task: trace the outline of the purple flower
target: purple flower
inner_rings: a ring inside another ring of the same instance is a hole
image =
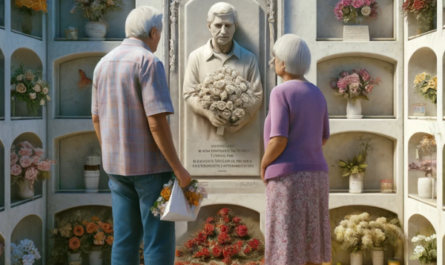
[[[336,80],[332,80],[330,83],[330,87],[333,89],[336,89],[337,87],[337,81]]]
[[[346,77],[350,74],[346,71],[344,71],[340,73],[340,76],[342,77]]]

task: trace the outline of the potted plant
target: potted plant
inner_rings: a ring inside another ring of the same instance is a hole
[[[121,0],[75,0],[75,3],[71,11],[72,14],[77,12],[77,11],[81,12],[84,18],[89,19],[85,26],[86,33],[90,40],[104,40],[105,36],[107,32],[107,24],[101,18],[109,12],[122,11],[123,1]]]
[[[420,264],[425,265],[435,265],[437,262],[437,238],[436,233],[432,235],[427,237],[423,235],[418,235],[412,238],[412,242],[415,246],[413,253],[410,258],[412,260],[419,260]]]
[[[436,17],[436,0],[405,0],[402,6],[402,12],[404,16],[409,16],[407,15],[412,14],[417,21],[418,25],[417,35],[434,29],[434,24]]]
[[[11,243],[11,265],[27,265],[32,264],[36,261],[34,260],[38,260],[41,258],[40,254],[38,250],[34,244],[34,242],[28,239],[20,240],[20,244],[17,245],[13,243]]]
[[[11,86],[12,108],[12,116],[15,116],[15,101],[18,100],[26,103],[28,114],[35,116],[37,115],[41,106],[45,105],[46,101],[50,101],[51,99],[49,95],[49,83],[43,80],[43,73],[41,68],[39,68],[35,71],[28,69],[26,71],[22,63],[13,73],[11,77]],[[12,70],[15,68],[13,66]]]
[[[33,15],[35,15],[39,13],[43,13],[41,14],[47,13],[47,0],[35,0],[31,1],[23,0],[16,0],[14,1],[14,5],[22,14],[22,32],[30,35],[32,32],[33,27],[32,20]]]
[[[339,74],[339,77],[332,79],[330,83],[330,87],[335,91],[335,95],[343,97],[348,100],[347,106],[346,115],[348,119],[358,119],[362,118],[361,99],[369,100],[367,95],[373,91],[374,86],[378,85],[381,80],[377,76],[374,80],[366,69],[355,69],[350,71],[344,71]]]
[[[29,199],[34,197],[34,189],[33,185],[36,180],[40,180],[43,181],[49,178],[49,172],[51,168],[51,165],[55,163],[53,160],[43,159],[44,154],[44,150],[40,148],[35,148],[32,144],[27,141],[18,143],[17,148],[13,145],[11,151],[10,157],[11,183],[12,185],[17,184],[20,188],[18,196],[22,199]]]
[[[430,101],[436,105],[437,103],[437,77],[433,77],[429,74],[425,72],[419,74],[415,77],[414,84],[414,89],[424,97],[425,99]]]
[[[373,245],[372,252],[372,257],[373,265],[384,265],[384,253],[383,251],[389,247],[396,249],[399,245],[404,236],[402,229],[400,227],[400,221],[396,218],[392,219],[389,223],[385,217],[380,217],[374,221],[370,221],[369,225],[371,232]]]
[[[339,20],[343,20],[345,24],[351,22],[355,24],[360,24],[364,19],[369,17],[372,18],[376,18],[378,14],[377,9],[378,11],[378,5],[375,0],[365,0],[361,1],[345,0],[340,0],[336,5],[334,9],[334,13],[338,21]]]
[[[91,217],[80,211],[76,211],[74,215],[70,217],[62,218],[57,219],[57,228],[52,231],[52,237],[54,240],[54,244],[50,262],[51,264],[55,264],[68,260],[66,259],[81,262],[81,253],[88,253],[89,263],[91,265],[102,265],[103,255],[110,256],[111,254],[111,248],[114,240],[113,233],[113,222],[111,218],[107,218],[104,211],[95,216]]]
[[[437,147],[434,135],[424,135],[416,149],[416,157],[421,161],[420,166],[420,171],[426,172],[424,176],[418,179],[418,195],[423,198],[435,198],[436,188],[435,174],[437,161],[433,159],[433,155],[437,152]]]
[[[363,179],[367,166],[366,162],[368,151],[370,147],[369,143],[371,139],[361,139],[359,154],[351,160],[343,161],[345,160],[339,160],[339,166],[342,171],[342,177],[349,177],[349,193],[362,193],[363,189]]]

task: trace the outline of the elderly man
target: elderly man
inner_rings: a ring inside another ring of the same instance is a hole
[[[93,81],[92,104],[93,123],[102,148],[104,170],[108,173],[110,178],[109,185],[112,196],[114,227],[114,242],[112,252],[112,265],[122,265],[139,264],[138,251],[142,239],[144,243],[144,255],[146,264],[155,265],[173,265],[175,242],[174,222],[162,222],[150,212],[150,208],[159,196],[164,184],[168,182],[173,171],[183,187],[190,183],[190,175],[181,164],[173,144],[170,128],[166,116],[172,114],[173,110],[162,62],[153,54],[156,50],[161,36],[162,26],[162,14],[154,8],[144,6],[135,9],[128,15],[125,26],[127,39],[118,47],[102,58],[95,69]]]
[[[233,39],[234,34],[238,26],[238,17],[236,9],[230,4],[223,2],[219,2],[211,7],[208,13],[207,24],[212,37],[207,43],[190,54],[184,82],[183,91],[186,102],[193,112],[207,119],[215,127],[225,126],[227,132],[235,132],[251,121],[261,105],[263,94],[261,79],[257,62],[255,55],[242,47]],[[254,100],[253,104],[247,109],[245,116],[231,125],[224,119],[210,110],[204,109],[200,102],[196,92],[197,86],[203,82],[206,75],[215,71],[224,66],[228,66],[239,72],[243,78],[250,82],[253,92],[252,97]],[[198,127],[203,131],[207,131],[207,137],[216,129],[204,123],[206,120],[196,115],[191,123]]]

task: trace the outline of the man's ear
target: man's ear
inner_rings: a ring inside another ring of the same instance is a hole
[[[153,38],[157,35],[157,31],[158,31],[156,27],[152,28],[152,29],[149,34],[149,38]]]
[[[211,27],[211,23],[207,23],[208,28],[210,31]]]

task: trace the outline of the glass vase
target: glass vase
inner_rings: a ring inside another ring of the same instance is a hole
[[[22,28],[22,32],[26,34],[31,35],[33,28],[32,13],[30,12],[24,12],[22,18],[22,25],[21,23]]]

